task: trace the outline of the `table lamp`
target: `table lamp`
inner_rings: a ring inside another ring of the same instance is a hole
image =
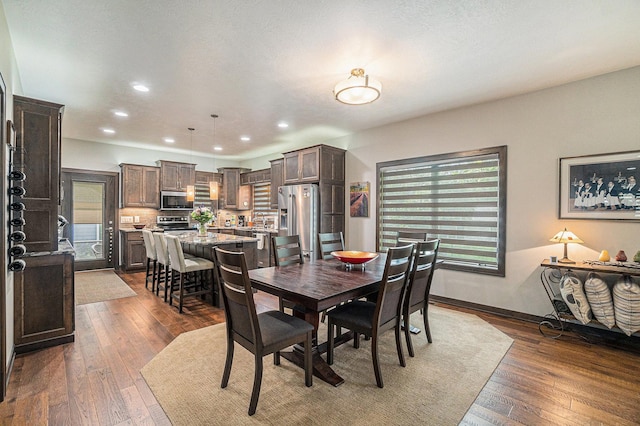
[[[565,228],[564,230],[559,232],[550,239],[551,242],[562,243],[564,244],[564,255],[562,259],[558,260],[559,263],[570,264],[575,264],[576,262],[568,258],[567,253],[567,243],[577,243],[582,244],[584,242],[574,234]]]

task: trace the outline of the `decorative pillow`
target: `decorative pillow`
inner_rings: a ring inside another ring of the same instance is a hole
[[[611,293],[611,291],[605,281],[598,275],[594,273],[590,273],[587,278],[584,284],[585,293],[594,316],[600,323],[611,329],[615,324],[614,308]]]
[[[634,333],[640,330],[640,285],[634,282],[630,276],[622,276],[614,286],[612,292],[615,312],[616,324],[623,332],[629,336]]]
[[[565,301],[575,318],[584,324],[586,324],[590,322],[592,318],[592,313],[587,299],[584,293],[581,280],[577,276],[566,273],[563,277],[560,283],[560,290],[563,300]]]

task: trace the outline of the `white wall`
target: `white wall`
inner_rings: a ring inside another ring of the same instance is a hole
[[[89,170],[116,172],[120,172],[119,163],[126,163],[153,166],[157,166],[156,160],[164,160],[191,163],[196,163],[196,170],[207,171],[215,171],[214,168],[225,167],[237,167],[239,162],[208,157],[156,150],[157,151],[124,146],[107,144],[67,138],[63,138],[62,145],[62,167]],[[62,126],[64,136],[64,116]]]
[[[562,245],[555,245],[547,241],[558,231],[566,226],[586,242],[584,246],[570,245],[570,257],[580,260],[595,259],[603,248],[614,254],[620,249],[632,255],[640,249],[640,223],[597,220],[558,220],[558,158],[635,150],[640,150],[640,66],[630,69],[528,94],[426,116],[373,129],[334,141],[348,148],[346,166],[347,182],[370,181],[372,186],[371,199],[375,200],[376,162],[504,145],[508,146],[506,278],[499,278],[475,274],[441,270],[435,275],[432,293],[461,300],[538,315],[549,313],[552,308],[539,281],[540,261],[550,255],[562,256]],[[368,218],[347,218],[347,245],[349,249],[375,250],[376,233],[375,212]]]
[[[0,4],[0,73],[6,86],[7,95],[6,104],[6,120],[13,120],[13,94],[22,94],[22,89],[10,36],[3,9]],[[5,283],[6,316],[3,320],[6,327],[6,342],[2,346],[6,348],[6,354],[7,366],[11,361],[11,356],[14,346],[14,332],[13,328],[14,312],[13,273],[9,272],[0,277]],[[6,161],[2,164],[3,188],[6,188],[9,154],[9,150],[5,144],[2,144]],[[2,226],[0,234],[4,241],[8,241],[7,230],[7,226]],[[8,265],[8,256],[6,251],[2,253],[2,261],[4,265]],[[7,209],[4,205],[2,216],[2,223],[6,224],[5,216]],[[5,126],[5,123],[0,123],[0,126]]]

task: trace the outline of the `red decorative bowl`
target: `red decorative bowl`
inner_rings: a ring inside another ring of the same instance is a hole
[[[376,253],[362,251],[335,251],[330,254],[339,260],[345,263],[352,264],[361,264],[366,263],[377,258],[380,254]]]
[[[145,226],[145,224],[133,224],[134,228],[139,230],[144,228]]]

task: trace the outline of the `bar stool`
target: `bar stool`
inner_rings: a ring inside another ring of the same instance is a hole
[[[171,273],[168,249],[164,234],[160,232],[155,232],[153,236],[156,248],[158,267],[158,273],[157,284],[155,293],[158,295],[160,290],[164,290],[164,301],[167,302],[168,291],[171,281],[170,273]]]
[[[168,249],[171,269],[179,274],[178,289],[178,294],[174,294],[175,287],[172,278],[169,288],[169,304],[172,305],[173,299],[177,299],[179,304],[179,312],[182,314],[184,298],[191,296],[199,296],[211,293],[213,302],[215,299],[215,287],[213,277],[214,262],[206,259],[196,257],[186,258],[183,252],[179,238],[171,235],[166,235],[165,237]]]
[[[155,244],[153,236],[151,231],[147,230],[142,230],[142,234],[145,246],[147,260],[146,261],[146,267],[145,288],[148,288],[149,280],[151,277],[151,291],[154,292],[156,288],[158,271],[157,270],[157,256]]]

